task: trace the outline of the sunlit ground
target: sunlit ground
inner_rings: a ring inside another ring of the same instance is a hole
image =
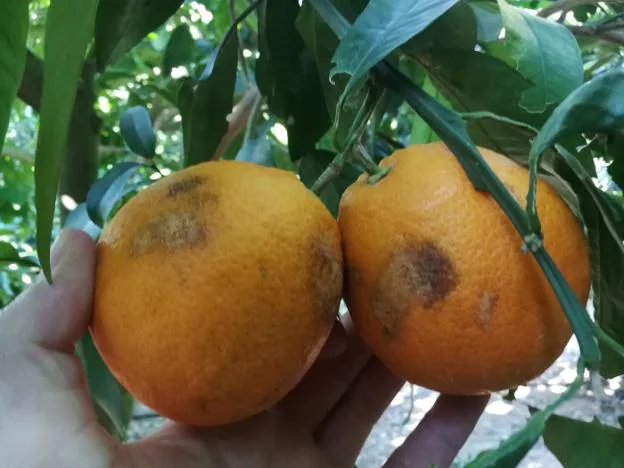
[[[456,466],[463,466],[481,451],[496,447],[502,440],[522,427],[529,416],[528,405],[542,409],[558,397],[576,377],[576,363],[579,352],[576,341],[572,339],[561,357],[541,376],[527,386],[519,387],[515,395],[517,400],[512,402],[503,399],[504,393],[494,395],[471,436],[465,444],[456,461]],[[401,444],[435,402],[437,394],[415,386],[411,397],[410,385],[406,385],[396,397],[370,436],[357,463],[358,468],[379,468],[392,451]],[[561,406],[557,413],[563,415],[588,421],[595,417],[605,424],[617,425],[617,416],[624,414],[624,384],[620,378],[605,382],[601,390],[600,386],[593,387],[589,382],[581,390],[576,397]],[[552,467],[562,466],[540,440],[519,466],[523,468]]]

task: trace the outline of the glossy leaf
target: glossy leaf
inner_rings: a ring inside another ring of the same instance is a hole
[[[70,120],[85,53],[92,36],[93,23],[98,0],[53,0],[47,12],[45,50],[45,60],[39,130],[35,161],[35,201],[37,212],[37,249],[40,263],[48,282],[52,281],[50,266],[50,245],[56,198]]]
[[[114,166],[101,178],[92,185],[88,193],[86,203],[86,208],[90,219],[98,226],[102,227],[114,206],[132,189],[127,185],[128,181],[133,177],[141,166],[138,162],[120,162]]]
[[[430,126],[416,113],[412,121],[412,130],[410,136],[410,144],[422,144],[439,141],[439,138]],[[427,77],[422,85],[422,89],[437,100],[442,103],[447,107],[451,106],[440,92],[433,84],[431,80]]]
[[[156,141],[156,137],[152,127],[151,117],[146,108],[142,106],[135,106],[124,111],[121,116],[120,121],[120,130],[121,134],[131,151],[146,158],[151,158],[155,155]]]
[[[529,159],[531,174],[527,208],[533,228],[537,232],[540,228],[535,198],[535,189],[537,168],[540,163],[541,155],[548,149],[568,135],[584,133],[608,132],[617,130],[624,122],[624,72],[618,70],[605,73],[579,87],[564,100],[552,113],[539,132],[532,145],[530,152]]]
[[[0,82],[0,154],[2,153],[3,145],[10,118],[12,106],[20,84],[24,70],[26,58],[26,43],[28,27],[28,1],[24,0],[4,1],[0,5],[0,35],[3,39],[0,42]]]
[[[520,8],[509,5],[505,0],[498,0],[506,35],[502,48],[489,48],[492,52],[505,60],[533,83],[534,87],[524,91],[520,105],[529,112],[544,112],[550,104],[561,102],[568,94],[583,83],[583,65],[579,47],[573,35],[564,25],[532,15]]]
[[[19,255],[18,251],[9,242],[0,241],[0,264],[9,264],[14,263],[22,266],[33,267],[39,267],[38,263],[34,260],[30,258],[24,257]]]
[[[548,406],[543,410],[534,412],[529,420],[524,427],[503,441],[497,448],[485,451],[479,454],[473,461],[466,465],[466,468],[497,468],[516,467],[540,438],[548,421],[554,414],[557,408],[562,404],[574,397],[582,385],[583,379],[583,368],[581,367],[576,379],[557,400]]]
[[[331,80],[335,74],[345,73],[351,76],[344,92],[348,93],[359,79],[363,77],[371,68],[382,60],[392,51],[422,31],[458,1],[456,0],[371,0],[341,41],[333,57],[335,64],[329,75]]]
[[[283,120],[288,132],[288,148],[293,160],[299,159],[314,148],[315,142],[330,128],[330,120],[323,93],[322,79],[328,79],[320,76],[314,56],[310,53],[296,27],[295,22],[300,10],[297,0],[266,0],[259,10],[259,47],[260,55],[256,70],[256,77],[259,89],[266,98],[271,112]]]
[[[535,157],[567,135],[581,133],[608,132],[618,130],[624,123],[624,70],[614,70],[602,74],[574,90],[553,112],[540,131],[533,144],[531,154]]]
[[[624,203],[622,199],[603,192],[596,187],[589,176],[583,173],[576,158],[558,146],[558,151],[561,155],[560,161],[555,167],[558,174],[565,179],[575,192],[579,200],[581,213],[587,229],[591,252],[593,298],[596,322],[608,335],[618,342],[624,343],[624,268],[624,250],[622,244],[624,237]],[[599,370],[603,377],[611,378],[624,374],[624,359],[607,344],[600,341],[601,360]]]
[[[115,63],[127,52],[135,46],[149,33],[157,29],[170,17],[175,13],[185,0],[99,0],[95,25],[95,54],[98,71],[103,71],[107,65]]]
[[[420,33],[410,39],[401,47],[401,51],[409,55],[414,56],[418,55],[420,51],[436,48],[445,49],[457,49],[474,50],[478,36],[478,28],[477,19],[471,4],[461,2],[457,3],[436,19]]]
[[[195,41],[190,32],[188,25],[182,24],[174,29],[167,44],[163,57],[163,75],[168,76],[170,75],[172,68],[189,63],[193,57],[195,46]]]
[[[477,26],[477,39],[480,44],[496,41],[499,38],[503,25],[501,14],[497,4],[489,1],[484,0],[482,1],[472,1],[467,4],[472,8],[476,18]]]
[[[132,416],[132,398],[113,376],[100,356],[89,333],[82,338],[77,347],[77,353],[81,360],[86,377],[89,394],[94,406],[100,424],[120,441],[124,441],[126,437],[126,431]]]
[[[567,468],[612,467],[624,467],[624,429],[604,425],[597,421],[588,422],[572,419],[554,414],[546,425],[544,433],[544,441],[549,450],[555,455],[561,464]]]
[[[215,59],[206,76],[201,79],[194,90],[189,110],[189,88],[183,90],[181,95],[183,108],[182,112],[185,141],[185,167],[210,160],[221,140],[227,131],[228,125],[226,118],[231,112],[233,105],[233,96],[236,79],[238,58],[238,35],[233,31],[226,36],[215,53]]]

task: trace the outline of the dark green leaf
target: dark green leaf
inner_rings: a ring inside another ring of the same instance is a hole
[[[544,441],[549,450],[555,455],[561,464],[567,468],[611,468],[624,467],[624,430],[604,425],[597,421],[590,422],[580,421],[557,415],[553,415],[546,425],[544,433]]]
[[[188,25],[182,24],[174,29],[167,44],[163,58],[163,76],[169,76],[173,67],[184,65],[191,61],[193,57],[195,46],[195,41],[190,32]]]
[[[7,263],[13,263],[24,266],[33,267],[39,267],[38,263],[34,260],[30,258],[24,257],[19,255],[18,251],[8,242],[0,241],[0,264]]]
[[[65,0],[52,2],[47,12],[45,43],[45,66],[40,114],[40,121],[35,162],[35,203],[37,211],[37,249],[40,263],[48,281],[53,282],[50,267],[50,245],[56,198],[70,120],[85,53],[92,36],[93,23],[98,0]]]
[[[112,209],[121,198],[128,193],[130,189],[127,184],[141,166],[138,162],[120,162],[114,166],[101,178],[92,185],[87,195],[86,206],[89,217],[96,225],[102,227]]]
[[[614,70],[600,75],[576,89],[555,109],[540,131],[532,146],[531,153],[536,156],[540,154],[564,137],[571,134],[582,133],[608,132],[619,130],[624,123],[624,70]]]
[[[146,108],[142,106],[135,106],[123,112],[120,119],[120,130],[121,134],[131,151],[146,158],[151,158],[155,155],[156,141],[156,137],[153,130],[150,115]]]
[[[339,73],[345,73],[351,76],[343,94],[349,93],[353,87],[371,68],[382,60],[392,51],[422,31],[441,15],[457,2],[457,0],[371,0],[341,41],[333,57],[335,65],[330,74],[330,78]]]
[[[344,191],[361,175],[361,171],[357,168],[347,163],[343,169],[339,177],[328,183],[323,189],[319,196],[330,212],[337,217],[340,199]],[[306,155],[301,161],[299,172],[302,182],[310,189],[314,183],[328,166],[335,156],[332,152],[321,150],[317,150]]]
[[[412,121],[412,130],[410,136],[410,144],[421,144],[433,142],[439,140],[439,138],[427,123],[418,114],[417,113]],[[429,78],[427,77],[422,86],[423,90],[450,109],[450,106],[442,94],[435,87]]]
[[[259,47],[260,55],[256,69],[256,78],[260,90],[267,99],[269,107],[274,114],[283,120],[288,131],[288,147],[293,160],[300,158],[314,148],[315,142],[330,128],[330,121],[324,98],[321,79],[328,79],[320,76],[314,56],[310,53],[295,26],[295,22],[300,10],[297,0],[266,0],[259,12]]]
[[[511,6],[504,0],[498,0],[506,32],[506,36],[501,48],[490,46],[489,50],[507,62],[534,83],[534,87],[525,91],[520,102],[521,106],[530,112],[544,112],[550,104],[561,102],[568,94],[583,83],[583,63],[578,45],[573,35],[564,25],[532,15],[523,9]]]
[[[3,143],[8,126],[13,102],[15,98],[21,81],[26,59],[26,44],[28,25],[28,2],[23,0],[5,1],[0,6],[0,43],[0,80],[0,154],[2,153]]]
[[[90,396],[95,408],[98,419],[105,429],[119,440],[124,442],[126,435],[126,431],[132,415],[132,399],[110,372],[98,352],[89,333],[82,338],[77,347],[77,352],[82,362],[85,373]]]
[[[461,2],[456,4],[431,23],[428,27],[405,43],[401,48],[402,52],[412,56],[416,56],[424,50],[435,48],[448,49],[458,49],[473,50],[477,42],[477,22],[475,14],[470,4]]]
[[[624,122],[624,102],[622,98],[624,94],[624,72],[618,70],[605,73],[578,88],[567,97],[553,112],[541,129],[533,143],[530,152],[529,160],[531,172],[531,182],[528,195],[528,210],[531,222],[535,230],[539,230],[539,222],[535,202],[535,190],[536,174],[542,153],[568,135],[584,133],[606,132],[618,130]]]
[[[596,321],[603,330],[617,341],[624,342],[624,267],[624,250],[622,243],[624,236],[624,206],[620,200],[599,190],[588,175],[584,172],[577,159],[563,148],[556,146],[561,157],[556,159],[554,167],[558,175],[564,178],[578,198],[582,217],[587,228],[591,251],[593,297]],[[600,372],[605,378],[611,378],[624,373],[624,359],[601,341],[600,346],[601,355]]]
[[[530,87],[531,83],[512,68],[500,60],[487,54],[459,49],[433,49],[418,57],[437,89],[441,91],[457,111],[465,112],[489,111],[519,121],[527,122],[539,127],[544,119],[540,114],[529,114],[518,105],[522,92]],[[511,157],[526,160],[533,134],[515,126],[492,120],[471,121],[468,126],[469,132],[475,143]]]
[[[184,166],[189,166],[209,160],[217,149],[222,138],[227,131],[228,125],[226,118],[232,110],[233,104],[233,96],[237,73],[238,53],[238,36],[234,30],[226,36],[216,52],[214,61],[208,66],[193,93],[191,108],[182,109],[183,124],[185,137],[185,159]],[[188,106],[189,93],[188,89],[182,88],[179,100],[183,107]]]
[[[542,434],[549,418],[555,417],[554,413],[560,405],[569,400],[577,393],[583,381],[583,369],[581,366],[577,378],[557,400],[543,410],[533,412],[530,419],[523,428],[503,441],[497,448],[485,451],[481,453],[471,462],[465,468],[508,468],[516,467],[538,440]]]
[[[502,18],[498,7],[496,3],[487,1],[473,1],[468,4],[473,10],[476,17],[477,25],[477,39],[480,44],[496,41],[498,39],[503,26]]]
[[[95,54],[98,71],[103,71],[107,65],[114,63],[143,39],[149,33],[157,29],[170,17],[176,12],[184,0],[99,0],[95,25]]]

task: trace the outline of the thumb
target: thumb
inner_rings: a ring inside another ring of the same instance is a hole
[[[26,341],[59,351],[73,351],[73,346],[87,330],[91,315],[96,251],[94,242],[85,232],[69,229],[61,232],[52,250],[52,262],[53,284],[48,284],[42,276],[7,307],[0,315],[0,333],[10,334]]]

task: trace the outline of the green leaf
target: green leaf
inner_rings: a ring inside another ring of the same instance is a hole
[[[47,12],[45,40],[45,59],[42,98],[40,112],[40,120],[35,161],[35,203],[37,211],[37,251],[42,268],[48,282],[53,282],[50,267],[50,245],[56,198],[70,120],[77,88],[83,65],[85,53],[92,36],[97,0],[53,0]]]
[[[602,74],[574,90],[553,112],[542,128],[532,146],[532,155],[540,154],[564,137],[571,134],[618,131],[624,123],[624,70],[613,70]]]
[[[260,55],[256,69],[256,78],[260,91],[267,99],[268,106],[274,114],[284,121],[288,134],[288,145],[292,160],[297,160],[313,149],[317,140],[326,133],[330,126],[329,114],[325,103],[321,79],[328,79],[320,76],[314,56],[310,53],[296,27],[295,22],[300,10],[297,0],[266,0],[259,10],[259,47]]]
[[[606,132],[618,130],[624,122],[624,71],[617,70],[605,73],[579,87],[566,98],[552,113],[541,129],[534,141],[530,150],[529,161],[531,174],[529,190],[527,198],[527,209],[533,229],[538,233],[540,226],[536,206],[535,194],[536,176],[542,153],[568,135],[584,133]]]
[[[13,263],[24,266],[31,267],[39,267],[38,263],[34,260],[30,258],[20,256],[17,250],[8,242],[0,241],[0,264],[5,263]]]
[[[99,0],[95,25],[95,54],[98,71],[103,71],[107,65],[114,63],[141,41],[147,34],[157,29],[170,17],[175,13],[185,0]]]
[[[2,152],[3,144],[9,122],[13,102],[17,94],[24,70],[26,59],[26,43],[28,27],[28,1],[24,0],[4,1],[0,6],[0,35],[3,39],[0,43],[0,82],[0,155]]]
[[[457,3],[436,19],[420,33],[410,39],[401,47],[401,51],[409,55],[414,56],[418,55],[421,51],[436,48],[474,50],[477,40],[477,18],[470,4],[461,2]]]
[[[371,68],[382,60],[392,51],[422,31],[458,1],[456,0],[370,0],[367,6],[341,40],[333,58],[335,65],[330,74],[330,80],[335,75],[341,73],[349,74],[350,78],[342,96],[349,93],[353,87]]]
[[[163,57],[163,75],[168,76],[170,75],[172,68],[189,63],[193,57],[195,46],[195,41],[191,34],[187,24],[182,24],[174,29],[167,44]]]
[[[410,136],[410,144],[421,144],[439,141],[439,138],[427,123],[418,114],[417,113],[412,121],[412,130]],[[424,91],[447,107],[452,107],[440,92],[433,84],[430,78],[427,76],[422,86]]]
[[[543,410],[534,412],[529,420],[523,428],[503,441],[497,448],[485,451],[479,454],[473,461],[466,465],[466,468],[508,468],[516,467],[538,440],[542,434],[549,418],[553,417],[555,411],[560,405],[574,397],[582,385],[584,369],[580,365],[577,378],[559,398]]]
[[[86,208],[90,219],[101,228],[113,208],[131,189],[127,184],[129,180],[133,177],[141,166],[141,164],[134,162],[120,162],[114,166],[101,178],[92,185],[87,195]]]
[[[121,134],[131,151],[146,158],[153,158],[155,154],[156,142],[156,137],[153,130],[150,114],[144,106],[135,106],[124,111],[121,116],[120,121],[120,130]]]
[[[569,185],[577,196],[582,217],[587,229],[591,252],[593,301],[595,311],[594,316],[599,326],[610,336],[617,341],[624,342],[624,270],[621,266],[624,262],[624,250],[622,243],[624,236],[624,206],[620,200],[613,196],[599,190],[574,156],[561,147],[557,146],[559,157],[555,160],[554,169]],[[599,370],[605,379],[624,374],[624,359],[601,339],[600,344],[601,359]]]
[[[609,468],[624,467],[624,430],[614,427],[604,425],[597,421],[590,422],[580,421],[557,415],[553,415],[548,422],[543,435],[546,446],[554,454],[561,464],[567,468]]]
[[[362,173],[359,169],[352,165],[347,163],[338,177],[327,184],[318,196],[335,218],[338,214],[340,199],[343,193]],[[314,183],[328,166],[335,157],[335,153],[323,150],[316,150],[308,154],[302,159],[300,164],[299,173],[302,182],[310,189]]]
[[[568,94],[583,83],[583,64],[579,47],[573,35],[564,25],[532,15],[522,9],[510,5],[504,0],[498,0],[506,35],[502,47],[490,47],[489,50],[506,61],[534,83],[534,87],[524,92],[520,104],[525,109],[530,112],[544,112],[549,104],[561,102]]]
[[[99,422],[104,426],[107,431],[121,441],[125,440],[127,428],[132,417],[132,399],[127,392],[118,382],[110,372],[98,352],[89,333],[82,338],[77,347],[77,353],[81,360],[85,373],[90,396],[96,410]]]
[[[472,8],[476,18],[477,24],[477,41],[482,44],[498,40],[501,31],[503,27],[502,18],[497,4],[489,1],[484,0],[482,1],[471,1],[468,5]]]
[[[418,57],[435,85],[450,102],[455,110],[465,112],[489,111],[499,115],[540,126],[542,122],[539,114],[529,114],[518,105],[522,92],[532,86],[529,81],[504,62],[487,54],[459,49],[436,49],[426,52]],[[530,145],[529,138],[534,135],[523,129],[497,121],[479,120],[470,122],[467,129],[475,144],[492,149],[502,154],[526,160]],[[497,89],[496,94],[491,89]]]
[[[189,110],[189,90],[183,87],[179,96],[181,107],[185,140],[185,157],[184,166],[189,166],[210,160],[227,131],[228,125],[226,118],[232,110],[233,104],[233,96],[236,79],[238,58],[238,36],[235,30],[231,29],[215,52],[214,60],[210,61],[199,82],[193,92],[192,102]]]

